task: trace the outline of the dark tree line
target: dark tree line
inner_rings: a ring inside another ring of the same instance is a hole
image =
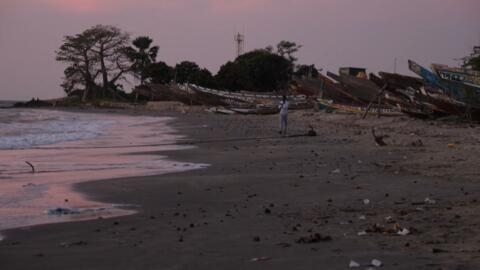
[[[243,54],[236,59],[223,65],[215,76],[208,70],[193,62],[185,61],[179,63],[172,67],[161,61],[156,61],[160,48],[153,45],[153,40],[146,36],[141,36],[131,40],[130,35],[113,26],[103,25],[96,25],[78,34],[64,37],[63,43],[56,52],[56,59],[67,64],[64,74],[62,86],[67,95],[77,89],[83,91],[82,100],[97,98],[115,98],[122,92],[124,96],[122,83],[128,79],[127,75],[137,78],[141,85],[152,83],[167,84],[172,82],[181,83],[191,83],[206,87],[235,91],[241,90],[260,91],[274,91],[284,89],[293,75],[300,76],[314,76],[319,73],[314,66],[295,65],[297,58],[293,55],[302,47],[293,42],[287,41],[281,41],[276,47],[276,52],[271,45],[264,49],[259,49]]]

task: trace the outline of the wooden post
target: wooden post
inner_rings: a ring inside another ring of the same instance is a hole
[[[379,91],[372,99],[369,103],[362,117],[362,119],[365,119],[369,111],[375,100],[377,100],[379,103],[379,109],[380,107],[380,103],[381,99],[380,98],[383,93],[386,89],[388,84],[385,84]]]
[[[381,116],[381,99],[382,101],[381,97],[381,93],[379,96],[378,94],[378,105],[377,110],[378,108],[377,114],[377,118],[380,118]]]

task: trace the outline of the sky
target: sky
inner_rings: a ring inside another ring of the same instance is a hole
[[[0,1],[0,100],[25,100],[33,97],[46,98],[60,97],[65,95],[59,85],[66,65],[55,61],[55,51],[61,46],[64,35],[73,35],[97,24],[114,25],[134,36],[148,35],[154,39],[154,44],[160,47],[158,59],[172,65],[184,60],[193,61],[215,74],[223,64],[235,58],[234,33],[244,33],[246,51],[277,44],[280,40],[291,40],[303,46],[297,54],[301,64],[314,64],[325,71],[337,72],[339,67],[346,66],[367,67],[369,72],[393,71],[397,58],[397,72],[413,76],[407,66],[407,60],[412,59],[428,67],[432,63],[441,63],[454,66],[460,63],[457,59],[469,54],[474,45],[480,45],[480,0],[2,0],[1,0]],[[132,84],[126,84],[126,89],[132,88]]]

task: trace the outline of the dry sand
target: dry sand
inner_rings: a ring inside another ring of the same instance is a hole
[[[358,116],[299,111],[289,114],[289,135],[303,135],[311,124],[319,135],[315,137],[295,136],[283,138],[277,134],[277,116],[229,116],[200,113],[174,114],[178,118],[172,123],[179,132],[190,136],[183,143],[198,145],[196,150],[163,153],[176,160],[212,164],[206,169],[168,175],[97,181],[80,184],[75,188],[96,200],[137,205],[138,214],[117,218],[38,226],[8,231],[6,239],[0,243],[0,269],[348,269],[351,260],[361,264],[360,270],[368,268],[373,259],[381,260],[383,269],[480,269],[479,166],[480,137],[479,127],[449,122],[416,120],[404,117],[359,120]],[[377,129],[377,134],[389,136],[384,147],[376,146],[371,133],[372,126]],[[396,233],[405,228],[410,234],[403,236]]]

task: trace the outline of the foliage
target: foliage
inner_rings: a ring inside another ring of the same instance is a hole
[[[201,67],[197,64],[193,62],[187,61],[183,61],[175,66],[174,71],[174,80],[178,83],[190,83],[205,87],[209,87],[211,88],[216,87],[215,79],[211,73],[206,69]]]
[[[155,63],[159,48],[158,46],[151,46],[153,40],[149,37],[145,36],[141,36],[132,41],[133,46],[126,47],[125,50],[126,55],[127,55],[132,63],[131,70],[136,77],[140,79],[140,84],[143,85],[145,81],[148,76],[146,73],[148,73],[150,68],[149,66]]]
[[[126,53],[125,48],[129,40],[129,35],[114,26],[96,25],[80,33],[73,36],[65,36],[62,44],[56,54],[56,60],[68,64],[64,72],[65,76],[62,85],[65,91],[71,91],[82,85],[85,90],[82,100],[84,101],[88,96],[96,96],[100,90],[103,98],[111,91],[114,97],[118,84],[119,80],[124,79],[123,75],[129,70],[131,65]]]
[[[295,70],[294,75],[299,77],[316,78],[319,76],[319,72],[317,68],[316,68],[314,64],[310,65],[298,65],[296,68],[296,72]]]
[[[159,61],[160,62],[153,63],[148,65],[145,70],[144,74],[145,78],[150,80],[151,83],[163,84],[167,84],[173,80],[174,69],[166,64],[165,62]]]
[[[293,64],[293,63],[298,59],[292,55],[297,52],[302,46],[303,45],[298,45],[294,42],[288,41],[283,40],[277,44],[277,52],[280,56],[285,57]]]
[[[275,91],[285,87],[292,73],[292,66],[290,61],[281,56],[264,49],[260,49],[249,52],[240,56],[233,62],[229,62],[222,66],[216,77],[218,85],[224,89],[228,89],[233,91],[244,90],[259,91],[263,92],[270,91]]]
[[[470,56],[464,58],[464,63],[463,67],[466,68],[470,68],[473,70],[480,71],[480,47],[478,46],[476,46]]]

